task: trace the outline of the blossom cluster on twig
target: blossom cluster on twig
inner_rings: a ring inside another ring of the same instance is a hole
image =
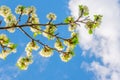
[[[73,56],[75,55],[74,50],[74,49],[79,42],[78,38],[78,34],[76,30],[76,28],[82,24],[84,24],[89,34],[92,34],[95,29],[100,25],[102,17],[101,15],[94,15],[94,20],[90,19],[89,16],[89,10],[87,6],[81,5],[79,7],[79,15],[77,19],[76,19],[72,16],[70,16],[66,17],[62,23],[54,23],[53,21],[57,19],[57,17],[54,13],[50,13],[46,16],[49,21],[48,22],[44,24],[40,23],[38,16],[36,13],[36,8],[33,6],[26,7],[22,5],[18,5],[15,10],[15,13],[19,15],[18,20],[15,15],[13,15],[11,10],[9,7],[5,6],[1,6],[0,9],[0,16],[2,16],[3,17],[6,24],[4,27],[0,26],[0,30],[6,30],[10,32],[10,33],[14,33],[16,29],[18,29],[24,33],[30,40],[26,46],[25,48],[26,56],[22,57],[19,58],[16,65],[22,70],[27,70],[28,66],[33,62],[32,59],[32,54],[33,50],[38,51],[40,48],[39,54],[44,57],[49,57],[53,55],[54,51],[57,51],[59,54],[62,61],[67,62],[72,59]],[[5,35],[7,34],[0,34],[0,45],[1,49],[0,58],[2,59],[6,59],[7,56],[11,53],[16,52],[16,44],[10,42],[9,38]],[[68,31],[72,32],[71,33],[71,37],[70,38],[66,38],[59,36],[59,33],[56,34],[57,30],[59,26],[68,26]],[[36,38],[36,36],[38,36],[41,35],[49,40],[55,40],[54,45],[54,47],[49,46],[49,45],[44,43]],[[19,24],[22,20],[22,16],[25,15],[28,17],[25,23],[23,24]],[[33,34],[34,35],[30,35],[26,30],[24,30],[25,27],[30,28],[30,30]],[[41,49],[40,49],[41,47],[40,46],[44,47]],[[45,28],[43,29],[42,27],[44,26]],[[1,24],[2,24],[2,20],[0,23]]]

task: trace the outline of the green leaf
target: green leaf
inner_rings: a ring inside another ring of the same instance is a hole
[[[84,16],[88,16],[89,14],[90,13],[86,12],[85,11]]]
[[[89,11],[88,7],[83,5],[79,5],[79,12],[80,16],[84,16],[82,15],[87,16],[89,15]]]
[[[79,43],[78,34],[76,33],[73,35],[72,36],[71,40],[74,45],[77,45]]]
[[[12,49],[15,49],[17,46],[17,44],[13,44]]]
[[[80,11],[83,10],[83,5],[79,5],[79,9]]]
[[[103,16],[101,15],[94,15],[94,21],[101,21],[101,20]]]
[[[92,29],[89,29],[88,33],[91,34],[93,33]]]
[[[67,17],[64,21],[65,23],[69,23],[69,21]]]
[[[64,22],[66,23],[70,23],[74,22],[74,18],[71,16],[67,16],[69,17],[65,18]]]
[[[84,13],[83,11],[84,16],[88,16],[89,14],[89,10],[87,6],[84,6]]]
[[[4,44],[8,44],[10,41],[10,39],[6,39],[8,40],[4,41]]]
[[[33,37],[35,37],[39,35],[40,34],[41,34],[40,30],[39,32],[34,32]]]
[[[33,35],[33,37],[35,37],[39,34],[35,32]]]
[[[21,6],[21,10],[24,10],[26,7],[25,6]]]
[[[70,54],[73,56],[75,56],[75,54],[73,50],[69,52],[71,53]]]

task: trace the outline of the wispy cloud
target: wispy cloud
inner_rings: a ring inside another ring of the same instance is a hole
[[[95,34],[90,36],[87,32],[87,30],[83,27],[79,27],[78,30],[80,34],[80,45],[83,50],[84,55],[90,54],[91,55],[101,59],[102,64],[98,61],[94,61],[88,65],[87,64],[87,69],[92,71],[96,74],[97,80],[119,80],[120,76],[120,33],[119,35],[120,29],[120,7],[118,1],[119,0],[70,0],[69,5],[70,11],[71,9],[71,14],[76,17],[78,16],[78,8],[77,8],[79,4],[83,4],[88,6],[90,10],[91,16],[94,14],[102,14],[103,16],[102,24],[101,24],[100,28],[96,29]]]
[[[4,65],[1,67],[0,68],[0,80],[12,80],[16,78],[18,77],[16,76],[18,76],[20,72],[16,66]]]
[[[35,63],[38,67],[38,70],[41,72],[45,71],[47,66],[48,66],[49,60],[51,58],[45,58],[39,55],[39,58],[36,54],[34,57],[35,57]]]

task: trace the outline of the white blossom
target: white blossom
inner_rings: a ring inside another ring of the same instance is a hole
[[[12,14],[10,14],[8,15],[4,18],[4,20],[7,24],[8,22],[17,21],[15,16]]]
[[[76,26],[77,27],[75,23],[71,23],[68,29],[68,30],[72,32],[76,30]]]
[[[34,6],[29,6],[31,7],[28,7],[24,10],[26,10],[26,15],[30,14],[30,13],[34,14],[36,11],[36,10]]]
[[[33,13],[32,15],[31,13],[30,22],[34,24],[39,24],[40,22],[39,23],[39,19],[37,15],[38,14]]]
[[[0,7],[0,14],[1,16],[5,17],[11,13],[11,9],[8,7],[3,5],[3,6]]]
[[[8,37],[4,34],[0,34],[0,42],[2,45],[6,45],[9,41]]]
[[[46,28],[43,33],[43,36],[47,37],[49,39],[54,39],[54,35],[53,37],[55,30],[56,32],[56,26],[54,25],[47,25]]]
[[[0,53],[0,58],[5,60],[8,55],[10,54],[10,50],[2,50],[2,53]]]
[[[15,10],[16,14],[26,14],[26,10],[25,6],[21,5],[18,5]]]
[[[18,60],[16,65],[22,70],[27,70],[28,66],[31,64],[32,64],[33,61],[32,61],[31,57],[20,57]]]
[[[60,50],[60,51],[64,49],[64,48],[61,41],[59,40],[57,40],[54,45],[56,49]]]
[[[63,62],[67,62],[72,58],[72,54],[70,54],[66,52],[67,53],[62,53],[61,52],[60,57]]]
[[[28,56],[30,56],[32,54],[32,50],[33,50],[37,51],[40,47],[34,42],[29,42],[26,47],[25,50]]]
[[[10,43],[6,46],[9,48],[10,48],[11,52],[16,53],[16,45],[12,43]]]
[[[42,56],[45,57],[49,57],[53,55],[53,50],[50,48],[46,46],[38,53]]]
[[[64,44],[71,49],[74,49],[76,45],[77,43],[78,45],[78,34],[74,32],[73,33],[72,31],[71,38],[64,41]]]
[[[13,33],[15,30],[14,26],[15,26],[17,22],[16,17],[12,14],[7,15],[4,19],[4,20],[6,23],[6,27],[14,27],[12,28],[7,29],[9,32]]]
[[[56,20],[56,15],[53,13],[49,13],[47,16],[47,17],[50,21],[52,18],[52,20]]]

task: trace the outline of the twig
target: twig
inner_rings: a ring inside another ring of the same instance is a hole
[[[25,31],[20,27],[18,28],[28,37],[33,41],[34,41],[40,44],[45,47],[46,46],[52,49],[53,50],[54,50],[60,53],[63,53],[64,51],[56,49],[57,48],[53,48],[41,42],[40,41],[33,38]]]
[[[56,34],[54,35],[41,29],[35,28],[37,27],[29,26],[35,29],[45,33],[55,37],[63,40],[68,40],[64,38],[63,38],[59,36],[56,36],[59,34]]]

